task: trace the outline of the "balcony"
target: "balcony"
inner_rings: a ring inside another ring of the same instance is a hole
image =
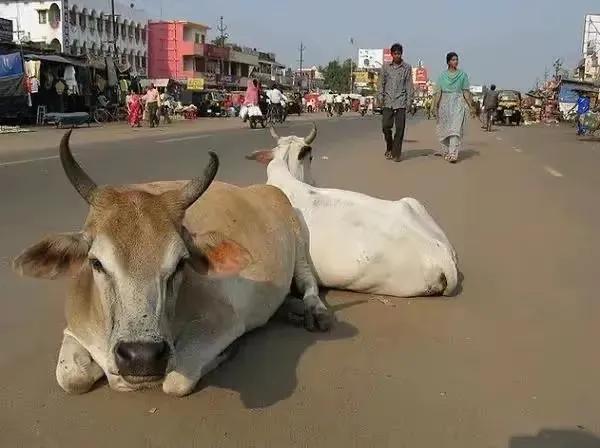
[[[181,56],[205,56],[204,45],[206,44],[200,44],[189,41],[182,41],[181,44]]]

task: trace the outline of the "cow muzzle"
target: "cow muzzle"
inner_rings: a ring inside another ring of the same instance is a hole
[[[168,343],[164,341],[158,342],[120,342],[116,344],[114,351],[116,365],[119,371],[119,375],[127,382],[132,384],[149,383],[160,381],[165,375],[171,352]]]

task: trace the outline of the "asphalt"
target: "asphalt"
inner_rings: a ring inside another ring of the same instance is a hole
[[[338,322],[330,334],[312,334],[276,321],[244,338],[237,356],[204,379],[192,397],[173,399],[157,391],[115,393],[103,383],[84,396],[67,396],[56,384],[54,372],[63,326],[64,283],[19,278],[10,271],[9,259],[45,233],[79,229],[87,209],[63,176],[56,154],[59,133],[41,134],[38,149],[31,145],[21,154],[13,142],[10,151],[0,154],[0,342],[0,447],[306,447],[474,447],[544,448],[600,446],[600,359],[595,348],[600,335],[598,285],[600,211],[598,207],[600,143],[576,140],[571,128],[540,126],[498,129],[488,135],[472,122],[460,163],[452,166],[431,155],[437,147],[432,121],[409,121],[404,162],[397,164],[384,160],[378,118],[348,117],[319,121],[319,135],[314,145],[314,176],[320,185],[351,189],[388,199],[412,196],[422,201],[446,232],[459,254],[463,281],[459,293],[451,299],[393,299],[335,291],[325,293]],[[266,130],[226,129],[172,132],[165,136],[143,132],[125,140],[118,135],[87,143],[84,129],[75,133],[73,151],[98,184],[189,178],[202,170],[208,149],[216,150],[223,162],[218,179],[243,185],[265,181],[265,168],[242,158],[248,152],[274,144]],[[309,123],[300,120],[280,129],[281,133],[308,133]]]

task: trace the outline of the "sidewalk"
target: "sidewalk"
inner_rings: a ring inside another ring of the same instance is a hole
[[[196,120],[179,120],[167,125],[162,125],[156,128],[141,127],[132,129],[127,123],[110,123],[102,126],[94,125],[76,128],[73,134],[72,141],[79,145],[147,138],[161,138],[174,135],[181,136],[219,131],[248,129],[248,124],[243,122],[237,117],[233,118],[200,118]],[[55,148],[67,129],[58,129],[49,126],[47,127],[29,127],[34,132],[0,135],[0,155],[7,155],[31,151],[35,151]],[[292,116],[288,117],[288,122],[309,121],[319,121],[327,118],[323,112],[299,116]]]

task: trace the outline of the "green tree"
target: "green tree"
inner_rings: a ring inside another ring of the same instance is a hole
[[[324,77],[324,83],[326,88],[339,92],[349,92],[350,88],[350,73],[352,61],[351,59],[347,59],[341,64],[336,60],[330,61],[327,66],[323,69]]]

